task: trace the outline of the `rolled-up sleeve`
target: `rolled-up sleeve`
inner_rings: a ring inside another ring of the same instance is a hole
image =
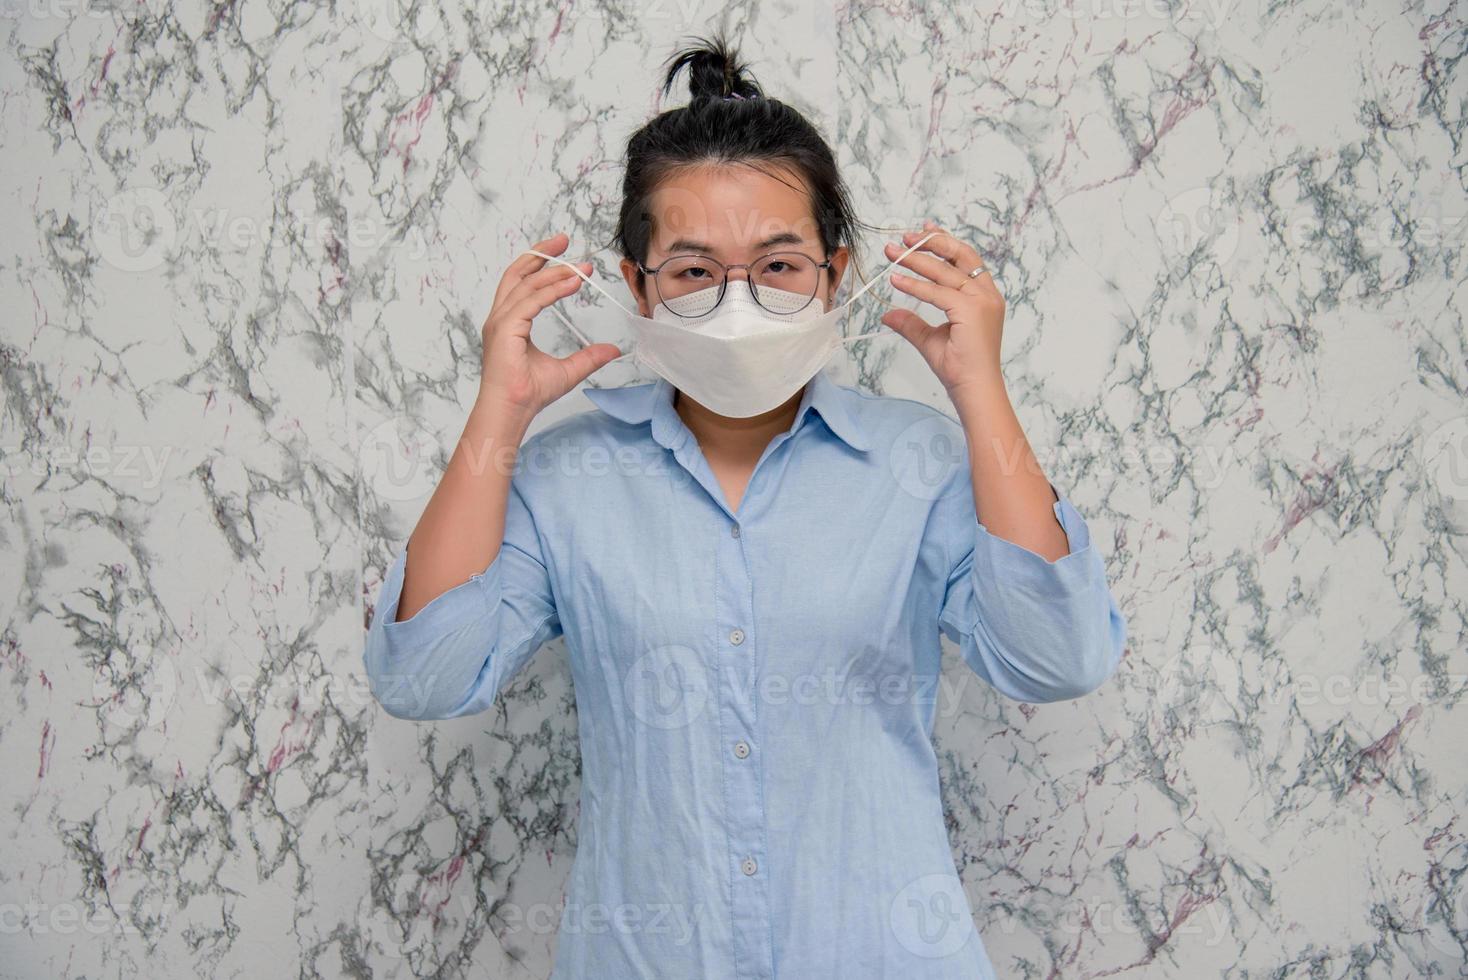
[[[1103,559],[1092,543],[1088,525],[1066,497],[1056,492],[1052,508],[1068,539],[1069,553],[1052,562],[1034,552],[990,533],[975,517],[971,491],[965,487],[939,502],[941,528],[957,543],[939,619],[941,631],[958,646],[966,662],[982,678],[1010,698],[1033,704],[1077,698],[1098,689],[1115,671],[1126,643],[1126,624],[1107,582]]]
[[[446,719],[485,710],[541,645],[560,634],[561,628],[533,520],[517,488],[512,487],[507,509],[505,539],[498,553],[485,570],[442,593],[406,620],[397,621],[408,547],[405,543],[391,564],[380,587],[362,655],[370,690],[389,715],[410,720]]]

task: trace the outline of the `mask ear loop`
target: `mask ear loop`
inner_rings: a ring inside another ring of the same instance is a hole
[[[599,291],[616,306],[629,316],[639,316],[628,309],[604,288],[584,273],[572,263],[556,256],[551,256],[534,249],[528,249],[530,253],[551,261],[568,267],[579,277]],[[556,304],[552,304],[549,309],[584,347],[594,344]],[[632,355],[635,352],[629,351],[607,363],[614,363]]]
[[[891,270],[899,265],[909,254],[918,249],[938,232],[930,232],[916,243],[908,248],[887,266],[880,275],[870,280],[859,290],[849,298],[843,306],[849,306],[868,290],[884,279]],[[881,332],[879,327],[878,330],[870,331],[843,338],[838,343],[843,345],[869,338]]]

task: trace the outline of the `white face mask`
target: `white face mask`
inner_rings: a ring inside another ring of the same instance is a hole
[[[905,251],[880,274],[856,291],[845,304],[827,312],[819,296],[798,313],[782,315],[769,312],[755,302],[745,279],[729,279],[723,300],[708,314],[697,317],[680,316],[660,302],[649,319],[627,309],[599,285],[566,260],[530,249],[531,253],[569,267],[622,310],[635,337],[631,355],[707,409],[726,417],[747,418],[772,410],[787,401],[821,370],[833,352],[870,334],[842,337],[839,325],[847,308],[935,233],[931,233]],[[583,344],[591,344],[556,306],[551,308]],[[707,300],[695,294],[673,300],[671,305],[686,304],[699,305]]]

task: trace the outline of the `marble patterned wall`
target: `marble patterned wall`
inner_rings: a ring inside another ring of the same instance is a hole
[[[982,248],[1008,298],[1007,373],[1014,401],[1047,472],[1089,518],[1132,632],[1118,675],[1093,697],[1037,707],[1006,701],[950,655],[936,727],[954,851],[990,957],[1003,977],[1400,977],[1468,975],[1468,601],[1468,349],[1463,330],[1468,22],[1460,4],[1310,0],[1000,0],[991,4],[666,1],[488,4],[309,3],[14,0],[1,11],[0,103],[3,515],[0,753],[0,977],[547,976],[577,829],[577,723],[563,644],[546,646],[490,713],[419,726],[386,716],[368,694],[359,659],[364,627],[385,566],[419,515],[476,389],[479,328],[504,265],[529,242],[560,229],[614,283],[612,232],[621,143],[656,108],[654,74],[679,37],[723,24],[737,34],[766,88],[807,110],[833,139],[866,220],[890,228],[936,216]],[[844,382],[940,404],[941,388],[893,336],[832,367]],[[568,311],[596,339],[621,340],[603,304],[577,297]],[[541,318],[537,341],[563,353],[575,344],[557,320]],[[592,406],[576,392],[546,412],[546,422]],[[595,383],[636,380],[618,365]]]

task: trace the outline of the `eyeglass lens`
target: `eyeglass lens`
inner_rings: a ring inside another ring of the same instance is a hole
[[[769,253],[751,265],[748,271],[751,292],[758,304],[772,313],[785,314],[797,312],[809,304],[818,289],[820,267],[802,252]],[[655,273],[656,287],[663,302],[686,297],[690,300],[675,305],[676,312],[689,317],[700,316],[712,311],[721,298],[719,289],[726,277],[726,268],[716,260],[699,255],[679,255],[666,260]]]

